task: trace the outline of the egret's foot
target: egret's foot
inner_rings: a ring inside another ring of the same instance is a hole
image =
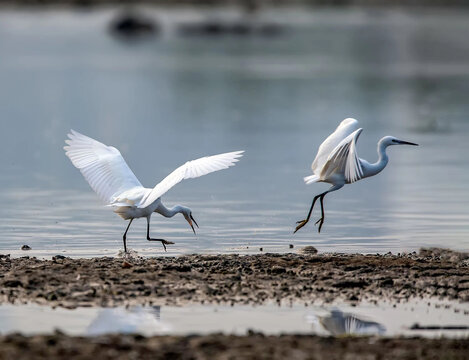
[[[299,225],[297,225],[295,230],[294,233],[295,233],[300,229],[307,224],[308,220],[309,219],[307,219],[299,221],[295,222]]]
[[[157,239],[147,238],[148,241],[159,241],[161,242],[163,246],[165,251],[167,251],[166,245],[176,244],[174,242],[168,241],[164,239]]]
[[[316,226],[319,222],[318,234],[319,233],[320,233],[322,226],[324,222],[324,218],[322,217],[317,221],[315,223]]]

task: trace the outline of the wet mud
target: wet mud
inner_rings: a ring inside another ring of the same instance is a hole
[[[192,255],[176,257],[142,258],[123,259],[115,258],[72,259],[60,256],[47,260],[26,257],[12,258],[4,254],[0,258],[0,303],[24,303],[28,302],[73,308],[79,306],[110,306],[142,304],[179,305],[190,303],[258,304],[269,302],[288,303],[305,303],[341,301],[360,301],[403,300],[428,297],[469,302],[469,254],[439,249],[423,249],[418,253],[397,255],[325,254],[303,253],[291,254],[227,255]]]
[[[260,334],[249,334],[249,336],[233,336],[217,334],[202,336],[188,336],[184,337],[170,336],[152,337],[148,338],[138,335],[110,335],[91,338],[72,337],[59,333],[54,334],[28,337],[16,334],[0,337],[0,360],[7,359],[90,359],[208,359],[212,360],[223,359],[267,359],[271,360],[282,359],[326,359],[330,360],[341,359],[382,359],[466,359],[469,352],[469,340],[404,338],[391,339],[360,337],[329,338],[305,335],[264,336]]]

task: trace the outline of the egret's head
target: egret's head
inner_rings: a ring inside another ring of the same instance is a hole
[[[184,217],[191,227],[195,235],[196,233],[193,225],[194,223],[197,227],[198,229],[198,225],[192,215],[192,211],[188,208],[183,206],[181,212]]]
[[[395,145],[409,145],[418,146],[418,144],[401,140],[398,139],[392,136],[386,136],[381,140],[386,146]]]

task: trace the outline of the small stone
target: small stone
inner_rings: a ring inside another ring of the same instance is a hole
[[[47,300],[52,301],[56,301],[58,298],[56,293],[52,292],[48,294],[47,295]]]
[[[123,13],[113,20],[110,26],[110,29],[113,34],[129,39],[158,34],[156,33],[160,30],[158,25],[152,19],[148,18],[141,14],[133,13]]]
[[[387,287],[391,286],[391,288],[394,284],[394,282],[392,278],[387,278],[383,279],[380,283],[380,286],[385,287]]]
[[[289,248],[291,249],[295,247],[294,246],[293,244],[289,244]]]
[[[263,249],[262,246],[261,248],[260,246],[259,251],[261,251],[262,253]]]
[[[133,265],[130,263],[124,260],[122,264],[122,268],[131,268]]]
[[[284,267],[278,266],[273,266],[271,270],[271,273],[274,274],[278,274],[285,273],[286,271]]]
[[[303,248],[302,247],[301,252],[304,254],[313,255],[318,253],[318,251],[315,247],[311,246],[307,246]]]
[[[3,286],[8,287],[23,287],[23,285],[21,281],[17,280],[6,280],[3,284]]]
[[[21,250],[27,251],[28,250],[32,250],[32,248],[28,245],[24,244],[26,245],[22,245]]]

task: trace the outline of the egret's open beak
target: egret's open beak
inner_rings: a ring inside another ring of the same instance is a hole
[[[191,213],[190,217],[191,218],[187,220],[189,223],[195,235],[196,235],[195,228],[194,230],[193,222],[197,227],[198,229],[199,227],[197,223],[193,217]]]
[[[418,146],[418,144],[410,142],[399,140],[398,141],[399,144],[408,145]]]

